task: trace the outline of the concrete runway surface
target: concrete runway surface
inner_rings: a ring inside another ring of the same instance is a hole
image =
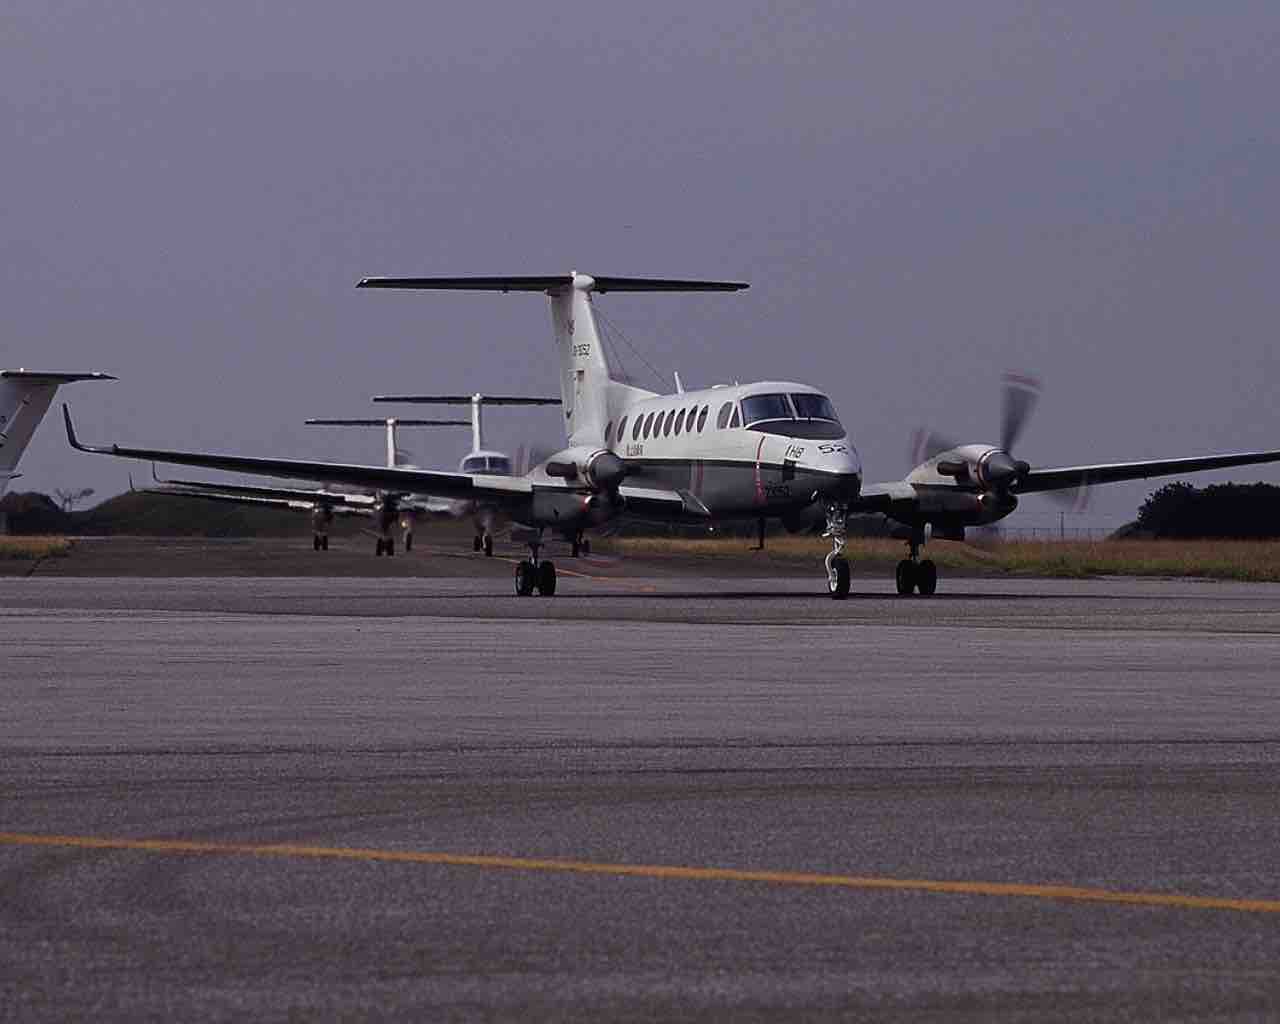
[[[813,578],[765,579],[582,560],[554,599],[515,598],[504,566],[418,551],[416,578],[0,578],[0,784],[0,1017],[7,1019],[375,1018],[485,1020],[839,1019],[1032,1020],[1269,1019],[1280,1010],[1280,587],[1187,581],[948,579],[936,599],[895,599],[888,579],[855,576],[853,599],[837,604],[816,593]]]

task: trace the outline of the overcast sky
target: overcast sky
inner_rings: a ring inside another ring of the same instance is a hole
[[[1280,447],[1277,250],[1280,246],[1280,6],[1273,1],[1034,4],[684,2],[545,4],[58,2],[7,0],[0,12],[0,297],[5,315],[0,365],[115,372],[122,380],[67,389],[85,440],[376,461],[381,438],[303,426],[305,417],[376,414],[367,397],[383,389],[557,393],[549,315],[542,297],[356,291],[361,275],[583,272],[746,279],[752,289],[736,295],[603,297],[599,304],[650,363],[693,384],[783,377],[828,388],[874,482],[904,475],[911,430],[926,424],[968,441],[998,438],[1000,373],[1010,369],[1041,376],[1046,392],[1016,454],[1038,465]],[[18,489],[95,486],[102,495],[124,489],[130,463],[72,452],[52,415],[28,449]],[[561,440],[556,413],[493,413],[490,440],[511,449],[533,434]],[[1155,484],[1098,488],[1083,524],[1125,520]],[[421,464],[453,466],[467,445],[465,431],[409,438]],[[1057,523],[1055,507],[1029,498],[1008,525]],[[1196,477],[1280,482],[1280,468]],[[639,384],[658,385],[624,349]]]

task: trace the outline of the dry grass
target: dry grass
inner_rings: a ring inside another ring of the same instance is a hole
[[[927,555],[942,567],[986,573],[1075,578],[1104,575],[1198,577],[1249,581],[1280,581],[1280,541],[1208,540],[1196,541],[1158,540],[1102,540],[1098,541],[1009,541],[980,546],[947,542],[930,544]],[[696,539],[631,537],[612,539],[611,549],[623,554],[762,559],[760,553],[752,551],[753,541],[741,538],[714,538]],[[813,537],[769,537],[763,557],[766,561],[779,563],[820,561],[829,549],[829,543]],[[851,538],[847,550],[855,568],[891,566],[905,555],[905,542],[887,539]]]
[[[45,536],[0,536],[0,560],[33,560],[51,557],[65,557],[70,553],[71,543],[66,537]]]

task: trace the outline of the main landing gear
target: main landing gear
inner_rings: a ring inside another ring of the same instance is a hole
[[[850,587],[850,564],[844,553],[847,536],[847,505],[833,503],[827,507],[827,527],[822,536],[832,540],[832,550],[825,559],[829,595],[836,600],[842,600],[847,597]]]
[[[494,549],[493,539],[491,534],[486,533],[482,536],[477,534],[473,539],[473,551],[478,552],[482,550],[487,557],[491,557]]]
[[[395,543],[394,537],[388,536],[377,539],[376,548],[376,556],[381,557],[384,553],[389,557],[394,555]]]
[[[572,557],[577,558],[581,555],[590,555],[591,551],[590,539],[585,536],[583,531],[579,530],[571,540],[571,551]]]
[[[328,536],[320,534],[313,534],[313,550],[318,551],[322,550],[327,551],[329,546],[328,541]]]
[[[916,591],[923,596],[930,596],[936,592],[938,579],[936,564],[930,559],[920,560],[920,554],[925,542],[924,531],[914,531],[908,543],[909,557],[898,562],[895,578],[897,593],[906,597]]]
[[[517,596],[529,596],[536,591],[543,596],[554,596],[556,589],[556,572],[554,564],[548,560],[539,560],[539,554],[541,543],[541,530],[534,539],[528,541],[532,558],[519,562],[515,570],[515,587]]]

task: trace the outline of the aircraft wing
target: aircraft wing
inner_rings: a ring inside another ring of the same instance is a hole
[[[904,482],[891,482],[868,485],[862,488],[857,500],[851,503],[849,511],[854,514],[877,513],[888,513],[895,504],[906,502],[916,502],[917,493],[914,487]]]
[[[637,487],[624,485],[619,490],[619,495],[625,500],[625,514],[634,517],[667,520],[686,517],[709,518],[710,512],[703,503],[689,492]]]
[[[1274,450],[1161,460],[1087,465],[1070,467],[1033,469],[1018,480],[1012,489],[1019,494],[1069,489],[1098,484],[1267,463],[1280,461],[1280,450]]]
[[[288,502],[302,502],[309,506],[320,504],[370,509],[378,504],[378,499],[371,495],[334,491],[255,486],[242,484],[160,478],[153,469],[153,477],[158,484],[171,485],[165,489],[157,488],[148,490],[144,493],[175,494],[199,492],[282,500]]]
[[[315,502],[227,493],[209,490],[166,488],[142,488],[134,493],[225,502],[245,506],[286,508],[299,511],[311,511],[315,507]],[[372,516],[372,510],[346,507],[334,508],[335,514],[347,516]]]
[[[209,453],[133,448],[118,445],[96,446],[82,444],[76,437],[68,407],[64,403],[63,408],[69,443],[79,451],[274,477],[309,480],[409,493],[495,502],[512,501],[532,493],[532,484],[528,479],[479,474],[468,474],[354,464],[346,464]]]

